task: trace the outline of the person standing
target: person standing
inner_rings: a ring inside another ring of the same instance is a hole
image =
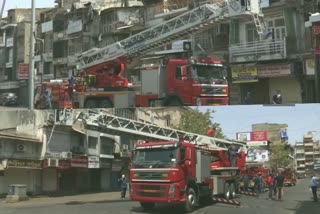
[[[285,179],[283,175],[280,173],[279,172],[276,178],[276,184],[278,199],[279,200],[281,201],[283,199],[283,195],[284,179]]]
[[[274,188],[274,179],[271,173],[270,173],[267,178],[267,181],[266,181],[268,188],[269,192],[268,195],[270,200],[274,199],[273,198]]]
[[[314,202],[317,202],[318,201],[317,194],[317,188],[319,184],[318,180],[317,182],[317,178],[314,174],[311,179],[310,184],[313,195]]]
[[[52,99],[51,92],[50,94],[48,89],[46,89],[44,94],[43,97],[42,97],[45,103],[46,109],[51,109],[52,107]]]
[[[282,98],[281,91],[279,90],[277,90],[275,95],[273,97],[273,104],[282,104]]]
[[[237,167],[236,160],[237,155],[238,157],[238,149],[234,143],[231,143],[233,144],[229,147],[228,151],[229,149],[229,154],[231,165],[231,167]]]
[[[125,199],[127,189],[128,183],[128,182],[124,174],[123,174],[121,178],[117,180],[120,182],[121,194],[121,199]]]

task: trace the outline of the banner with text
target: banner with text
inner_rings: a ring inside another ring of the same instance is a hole
[[[258,80],[258,72],[257,67],[251,66],[235,66],[231,68],[232,76],[232,83],[240,83],[257,82]]]

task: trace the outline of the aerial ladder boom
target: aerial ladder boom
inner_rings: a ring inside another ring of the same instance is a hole
[[[77,118],[83,123],[85,129],[94,130],[100,132],[119,136],[124,135],[130,136],[131,139],[149,141],[178,141],[182,136],[186,142],[188,141],[199,146],[207,146],[213,149],[228,149],[230,145],[234,143],[236,145],[240,147],[240,149],[245,147],[245,143],[237,141],[233,141],[227,140],[191,133],[169,128],[164,128],[154,124],[150,124],[138,121],[116,116],[112,114],[107,113],[103,111],[97,112],[95,111],[81,112]]]
[[[205,30],[213,26],[211,24],[216,24],[225,18],[243,15],[251,16],[252,17],[257,28],[259,28],[258,33],[263,33],[259,19],[261,17],[260,8],[252,9],[248,11],[242,12],[239,9],[238,12],[234,12],[235,4],[240,7],[240,1],[236,2],[230,0],[226,0],[222,3],[201,5],[180,15],[162,23],[115,43],[102,48],[95,48],[87,51],[79,55],[77,59],[78,69],[80,70],[84,70],[91,67],[95,67],[99,68],[99,66],[109,63],[117,63],[125,61],[131,62],[132,58],[141,56],[163,45],[168,42],[181,38],[187,37],[197,32]],[[250,8],[254,8],[252,4]],[[259,5],[255,7],[260,7]]]

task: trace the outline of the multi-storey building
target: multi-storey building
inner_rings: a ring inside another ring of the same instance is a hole
[[[231,20],[230,25],[230,38],[229,57],[233,79],[236,83],[232,83],[230,99],[231,104],[241,104],[246,94],[250,91],[255,104],[271,104],[273,95],[280,89],[283,99],[283,103],[302,103],[302,92],[304,89],[301,78],[303,73],[303,62],[300,56],[305,52],[305,48],[303,39],[304,35],[304,18],[303,1],[289,0],[263,0],[261,3],[262,10],[264,17],[264,23],[260,23],[265,26],[266,34],[262,37],[258,35],[256,27],[252,20]],[[242,79],[236,79],[239,75]],[[245,79],[241,74],[246,75]]]
[[[295,153],[296,167],[297,173],[301,173],[305,174],[305,160],[306,162],[304,146],[303,142],[297,142],[295,145]]]

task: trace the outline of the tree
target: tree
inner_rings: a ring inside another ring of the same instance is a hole
[[[271,152],[269,159],[270,166],[275,169],[289,166],[291,162],[291,160],[289,156],[290,154],[290,150],[288,149],[286,144],[282,143],[277,143],[279,144],[271,144],[270,147],[270,154]]]
[[[208,130],[214,126],[216,128],[215,137],[220,138],[225,138],[219,123],[213,123],[212,120],[212,114],[215,112],[212,110],[207,110],[206,112],[202,112],[197,108],[195,109],[182,111],[181,117],[179,123],[179,125],[174,128],[188,132],[191,132],[197,134],[206,135]]]

